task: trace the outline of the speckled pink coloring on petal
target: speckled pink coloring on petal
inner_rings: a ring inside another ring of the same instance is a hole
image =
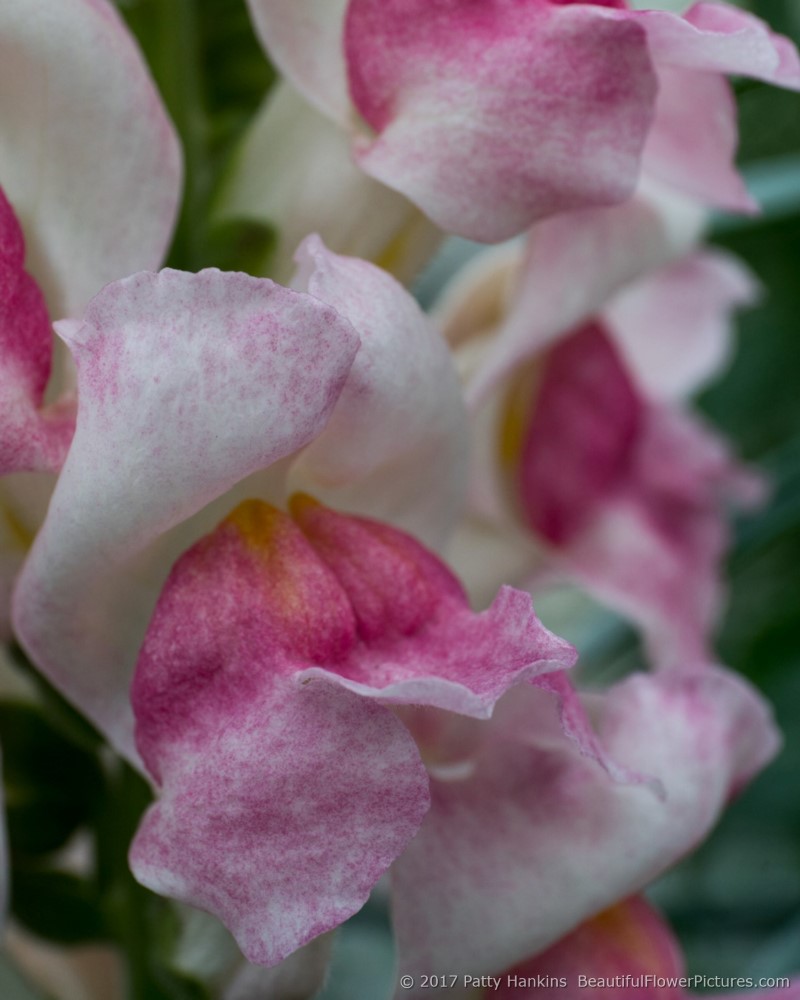
[[[575,651],[540,626],[527,596],[507,589],[483,616],[471,613],[458,583],[442,563],[408,535],[376,522],[338,514],[301,495],[291,502],[292,517],[258,501],[247,501],[179,560],[165,586],[141,652],[132,689],[139,750],[162,790],[136,837],[130,859],[136,876],[150,888],[209,909],[227,923],[249,960],[271,965],[316,935],[337,925],[362,905],[371,888],[416,833],[429,804],[428,777],[412,736],[390,704],[430,705],[484,718],[512,684],[572,665]]]
[[[52,335],[48,313],[42,293],[34,280],[24,269],[25,246],[23,233],[12,207],[0,187],[0,412],[2,416],[0,435],[0,474],[21,471],[53,470],[59,467],[72,435],[74,416],[70,410],[60,408],[41,411],[44,393],[50,374],[52,355]]]
[[[520,489],[527,521],[532,528],[554,545],[567,544],[587,524],[598,504],[608,497],[625,477],[633,457],[633,447],[641,421],[641,405],[610,338],[598,323],[590,323],[556,346],[549,354],[520,459]]]

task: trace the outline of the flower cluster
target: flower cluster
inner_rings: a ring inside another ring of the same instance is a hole
[[[0,9],[0,624],[36,667],[150,784],[154,795],[130,846],[131,872],[148,889],[211,913],[234,937],[245,959],[226,997],[311,998],[326,975],[329,933],[356,913],[388,873],[401,996],[423,997],[431,972],[485,997],[540,997],[540,980],[644,976],[641,996],[683,998],[681,957],[668,928],[639,893],[704,839],[732,797],[776,754],[780,740],[768,706],[751,685],[716,661],[712,638],[721,611],[730,508],[758,505],[766,484],[692,408],[691,397],[729,358],[731,312],[757,297],[756,279],[735,257],[701,244],[708,209],[757,210],[733,163],[737,134],[730,74],[800,90],[800,59],[791,42],[736,6],[700,1],[683,14],[603,0],[247,0],[254,31],[281,75],[219,186],[215,217],[271,223],[278,233],[268,277],[227,270],[162,270],[183,188],[181,145],[134,38],[110,0],[16,0]],[[649,667],[602,689],[582,690],[573,678],[578,652],[541,622],[533,606],[567,585],[615,611],[640,632]],[[404,285],[451,235],[502,245],[477,251],[425,313]]]

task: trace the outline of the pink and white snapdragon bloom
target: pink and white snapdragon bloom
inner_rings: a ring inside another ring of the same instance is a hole
[[[408,294],[392,278],[367,263],[330,254],[316,238],[301,247],[295,291],[248,275],[215,271],[142,273],[108,286],[88,306],[82,319],[55,324],[76,362],[79,405],[76,432],[44,524],[28,560],[16,596],[16,628],[36,664],[100,727],[123,754],[137,760],[128,690],[136,657],[159,591],[175,559],[243,499],[254,497],[279,503],[300,488],[355,511],[367,511],[410,530],[430,544],[439,543],[461,507],[466,460],[466,422],[459,387],[445,343]]]
[[[246,501],[177,562],[162,592],[138,661],[132,691],[138,747],[160,790],[131,847],[131,865],[144,885],[212,911],[231,929],[249,960],[271,965],[355,912],[392,861],[392,903],[401,970],[494,971],[551,942],[580,920],[653,878],[702,839],[732,794],[773,755],[778,742],[766,708],[749,686],[722,671],[630,680],[604,695],[579,701],[564,675],[575,653],[539,625],[524,594],[505,587],[486,613],[471,613],[461,587],[442,563],[412,538],[381,522],[339,514],[302,495],[294,497],[286,514],[259,501]],[[589,728],[587,712],[599,726],[599,739]]]
[[[625,206],[592,210],[546,221],[533,228],[526,244],[487,252],[444,294],[438,317],[459,361],[474,419],[475,441],[469,517],[451,557],[480,605],[492,577],[518,581],[537,590],[560,581],[575,584],[640,627],[653,662],[677,667],[713,660],[708,641],[722,603],[720,566],[727,544],[726,506],[755,504],[764,494],[760,479],[734,462],[724,441],[688,409],[687,398],[725,364],[730,352],[729,316],[733,308],[754,300],[756,282],[739,262],[720,251],[695,248],[699,220],[688,205],[676,216],[672,196],[645,191]]]
[[[665,10],[630,10],[625,0],[488,0],[478,5],[469,0],[248,0],[256,30],[274,63],[303,97],[352,136],[354,158],[369,176],[406,196],[444,231],[494,243],[524,231],[538,219],[565,211],[620,202],[630,197],[642,171],[714,206],[747,212],[755,207],[733,165],[737,136],[735,103],[725,75],[746,75],[796,89],[800,86],[800,62],[792,42],[775,34],[760,19],[726,4],[699,2],[682,15]]]
[[[107,283],[144,267],[160,266],[175,220],[181,188],[181,157],[177,139],[136,44],[113,7],[104,0],[65,0],[55,5],[42,0],[20,0],[0,10],[0,342],[3,348],[0,366],[0,475],[58,472],[74,429],[74,393],[65,357],[54,358],[51,320],[79,313],[91,297]],[[0,484],[0,627],[6,637],[10,587],[42,517],[52,486],[52,476],[14,476]]]

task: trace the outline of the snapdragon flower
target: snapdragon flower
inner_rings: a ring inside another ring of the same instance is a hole
[[[627,205],[548,220],[533,228],[525,245],[487,251],[445,295],[437,313],[461,367],[475,428],[470,514],[451,557],[479,602],[491,587],[491,564],[498,578],[525,581],[536,590],[564,581],[577,585],[639,626],[654,663],[678,666],[715,659],[708,643],[722,604],[720,566],[728,541],[726,506],[751,506],[763,498],[764,486],[757,475],[735,463],[724,441],[688,409],[687,397],[714,374],[729,358],[729,316],[734,307],[751,302],[758,289],[751,275],[730,255],[696,246],[700,220],[691,205],[675,204],[673,196],[644,190]]]
[[[255,26],[271,59],[306,100],[351,134],[354,157],[368,175],[406,196],[446,232],[495,243],[525,230],[541,218],[566,211],[626,201],[643,171],[713,205],[747,212],[755,207],[732,163],[737,138],[735,106],[725,75],[745,75],[795,89],[800,88],[800,63],[794,46],[755,17],[729,5],[699,2],[681,16],[669,11],[629,9],[625,1],[493,0],[479,4],[460,0],[248,0]]]

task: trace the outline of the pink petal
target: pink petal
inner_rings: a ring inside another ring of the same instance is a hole
[[[635,676],[586,701],[606,752],[624,766],[659,778],[667,794],[662,801],[647,788],[609,782],[607,774],[563,737],[546,694],[525,686],[500,704],[491,731],[470,775],[462,780],[431,780],[432,807],[416,837],[394,867],[394,923],[399,942],[401,971],[415,976],[427,970],[479,975],[499,972],[541,951],[590,916],[650,882],[698,842],[710,829],[731,794],[775,753],[778,740],[765,704],[753,690],[733,675],[711,668],[699,675]],[[510,704],[517,719],[525,706],[527,700],[531,736],[526,744],[504,729],[505,705]]]
[[[758,296],[759,287],[753,274],[736,258],[718,251],[706,250],[688,256],[639,282],[616,297],[604,312],[608,327],[638,385],[649,398],[660,400],[678,399],[696,391],[726,367],[731,351],[731,312],[735,308],[752,304]]]
[[[538,219],[561,211],[623,201],[634,189],[644,137],[652,119],[655,80],[642,28],[631,19],[594,6],[492,3],[477,6],[467,0],[351,0],[346,17],[345,48],[351,95],[358,110],[377,135],[357,142],[358,161],[369,174],[405,194],[446,231],[485,241],[500,241],[524,230]]]
[[[202,690],[203,675],[194,690],[184,688],[181,693],[203,716],[202,742],[189,730],[158,747],[162,786],[158,802],[148,811],[133,843],[130,859],[135,877],[149,888],[211,911],[229,927],[249,961],[272,966],[314,937],[341,923],[364,905],[369,892],[416,831],[428,805],[427,777],[412,739],[388,710],[340,689],[270,676],[269,663],[248,661],[244,664],[226,663],[231,684],[244,674],[246,682],[219,706],[208,702],[218,694],[214,684]],[[142,670],[153,649],[146,646]]]
[[[679,945],[666,922],[644,897],[636,896],[620,902],[581,925],[542,954],[521,963],[504,974],[500,988],[496,993],[498,1000],[531,1000],[535,997],[561,996],[565,1000],[576,1000],[579,996],[592,1000],[625,995],[633,1000],[684,1000],[687,991],[676,981],[686,973]],[[537,989],[514,985],[524,982],[535,984],[540,976],[550,983],[562,979],[566,980],[566,989]],[[579,978],[604,980],[600,986],[590,983],[581,987]],[[666,981],[659,985],[655,977]]]
[[[495,321],[498,329],[478,369],[469,376],[466,392],[469,402],[474,406],[522,361],[536,355],[557,338],[596,314],[613,294],[662,265],[686,253],[698,239],[705,219],[701,208],[649,181],[634,198],[619,206],[568,213],[540,223],[531,231],[512,291],[505,291],[507,317],[498,316]],[[441,322],[447,324],[457,307],[471,313],[475,305],[469,299],[477,277],[474,272],[455,282],[443,307]],[[497,264],[499,281],[508,281],[509,262],[502,257]],[[488,282],[494,258],[487,257],[486,273],[478,275]]]
[[[36,283],[24,269],[25,248],[24,237],[11,206],[0,187],[0,416],[0,475],[23,471],[54,471],[60,467],[72,436],[74,421],[73,406],[43,407],[44,392],[49,379],[52,357],[52,332],[44,299]]]
[[[20,0],[0,8],[0,179],[25,231],[28,244],[30,270],[42,288],[53,318],[77,314],[103,285],[140,269],[158,266],[165,252],[177,210],[181,183],[181,162],[177,139],[139,51],[114,7],[105,0]]]
[[[255,500],[243,505],[178,561],[162,594],[140,656],[132,689],[139,751],[162,791],[134,842],[132,861],[137,877],[152,888],[211,910],[231,928],[249,960],[271,964],[351,914],[416,830],[428,805],[427,780],[413,740],[397,719],[375,701],[434,704],[485,716],[509,685],[573,662],[572,650],[540,627],[527,604],[527,615],[514,608],[510,591],[486,617],[470,613],[457,582],[434,556],[394,528],[334,513],[307,499],[295,499],[291,518]]]
[[[247,0],[254,27],[270,59],[304,96],[324,114],[343,123],[349,119],[350,111],[343,47],[344,18],[348,0]]]
[[[284,81],[275,86],[250,126],[225,175],[223,187],[215,199],[214,219],[254,220],[274,226],[278,245],[269,254],[270,276],[284,284],[290,281],[295,269],[293,256],[300,241],[310,233],[318,233],[332,250],[378,262],[403,281],[412,281],[437,248],[442,235],[407,199],[367,176],[352,160],[349,137],[340,125],[327,119]]]
[[[732,93],[722,74],[745,75],[793,89],[800,89],[800,57],[791,41],[770,31],[767,23],[733,6],[713,3],[696,3],[682,18],[665,11],[645,11],[632,15],[647,32],[649,48],[658,72],[659,89],[655,120],[643,156],[643,169],[709,204],[735,211],[752,211],[757,208],[733,165],[737,142],[736,109]]]
[[[245,478],[306,444],[325,425],[358,348],[358,339],[348,322],[317,300],[244,275],[206,271],[194,276],[166,270],[159,275],[141,274],[107,287],[87,308],[84,324],[63,324],[59,330],[68,340],[77,364],[80,407],[77,432],[45,522],[20,581],[16,603],[16,628],[34,661],[125,752],[132,755],[132,721],[126,695],[135,657],[167,568],[187,545],[220,517],[218,509],[187,525],[180,536],[160,537]]]
[[[641,395],[604,328],[598,325],[584,327],[549,353],[519,457],[519,491],[526,523],[550,547],[551,567],[641,626],[656,664],[688,667],[708,659],[708,636],[721,604],[720,564],[728,541],[725,500],[747,504],[757,500],[752,479],[736,466],[721,441],[697,421],[675,409],[649,404]]]
[[[765,21],[730,4],[700,2],[695,4],[681,17],[665,11],[643,11],[633,16],[647,31],[649,48],[657,65],[752,77],[793,89],[800,89],[800,59],[792,42],[786,37],[773,33]]]
[[[293,515],[301,529],[340,582],[355,614],[360,643],[336,668],[311,667],[302,673],[305,678],[319,677],[385,704],[429,705],[480,718],[489,717],[496,701],[512,686],[573,665],[576,656],[572,647],[546,630],[536,618],[528,595],[504,586],[488,611],[478,615],[470,611],[460,586],[442,563],[410,537],[377,522],[343,516],[310,501],[293,502]]]
[[[294,285],[334,307],[359,333],[362,345],[332,416],[323,433],[299,457],[289,478],[293,488],[306,491],[341,508],[391,521],[430,545],[440,545],[458,519],[462,507],[467,469],[468,427],[458,378],[447,345],[408,292],[387,273],[367,262],[332,254],[317,237],[308,237],[297,253],[299,268]]]
[[[520,490],[527,522],[534,531],[556,546],[566,545],[586,527],[598,505],[617,491],[627,476],[642,417],[642,405],[605,330],[595,323],[583,327],[549,352],[520,458]]]
[[[676,412],[652,410],[645,422],[628,482],[614,496],[596,509],[590,526],[553,557],[556,566],[590,593],[638,624],[656,665],[687,667],[707,660],[709,635],[719,613],[723,595],[719,568],[729,539],[724,500],[750,502],[756,484],[733,462],[721,440],[698,422]]]
[[[642,158],[643,170],[665,183],[704,203],[732,211],[753,212],[758,208],[733,164],[738,140],[736,103],[730,85],[722,76],[704,72],[666,67],[659,71],[659,90],[655,118]]]

